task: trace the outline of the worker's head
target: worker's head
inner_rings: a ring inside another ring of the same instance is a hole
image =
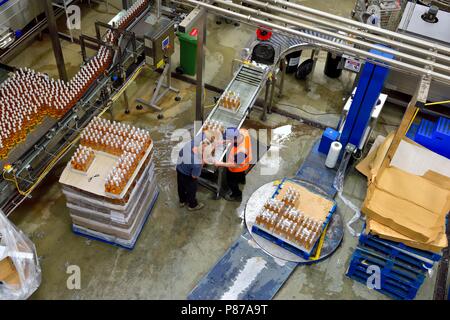
[[[194,145],[193,149],[192,150],[194,153],[199,154],[200,158],[202,161],[202,163],[209,163],[214,156],[215,148],[214,144],[209,141],[208,139],[204,139],[198,145]]]
[[[235,146],[237,146],[243,143],[245,138],[240,129],[235,135],[233,141]]]
[[[242,134],[242,130],[239,130],[235,128],[229,128],[226,133],[226,137],[224,137],[228,140],[231,140],[235,147],[236,146],[237,146],[244,142],[244,135]]]

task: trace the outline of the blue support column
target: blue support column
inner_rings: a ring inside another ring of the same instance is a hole
[[[362,71],[355,95],[340,138],[340,141],[344,147],[349,143],[359,146],[369,123],[373,109],[376,105],[388,74],[390,70],[386,67],[380,66],[367,62]],[[388,58],[392,58],[395,56],[373,49],[369,52]]]

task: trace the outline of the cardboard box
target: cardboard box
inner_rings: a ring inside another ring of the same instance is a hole
[[[445,222],[445,217],[450,209],[450,190],[446,189],[435,181],[431,181],[426,178],[410,174],[394,167],[390,167],[382,171],[377,177],[376,181],[369,185],[368,192],[361,211],[369,217],[416,241],[425,242],[432,242],[437,240]],[[444,181],[449,178],[441,176]]]
[[[445,176],[450,177],[450,160],[431,151],[416,143],[408,138],[404,138],[401,142],[392,160],[391,165],[409,173],[416,175],[422,176],[428,172],[433,171]],[[380,136],[377,137],[370,151],[366,157],[357,164],[356,169],[368,178],[369,182],[371,182],[377,174],[383,159],[386,154],[389,147],[392,142],[393,134],[391,134],[386,137]]]
[[[20,284],[20,280],[19,275],[17,271],[11,258],[7,257],[1,260],[0,261],[0,281],[9,285],[18,285]]]
[[[376,139],[373,147],[368,156],[355,167],[368,178],[369,184],[367,195],[361,211],[366,214],[368,223],[367,229],[385,239],[402,242],[413,247],[436,252],[448,245],[445,233],[445,217],[450,210],[450,161],[419,145],[407,138],[403,139],[392,159],[390,166],[379,173],[382,162],[392,142],[393,136],[392,134],[385,138],[380,136]]]

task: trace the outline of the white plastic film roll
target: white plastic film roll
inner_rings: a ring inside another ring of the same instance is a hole
[[[335,168],[336,165],[341,151],[342,149],[342,144],[339,142],[336,141],[332,143],[328,154],[325,163],[326,167],[331,168]]]

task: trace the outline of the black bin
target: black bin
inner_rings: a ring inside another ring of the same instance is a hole
[[[342,55],[338,55],[329,52],[327,56],[324,73],[329,77],[332,78],[338,78],[340,77],[342,73],[342,69],[339,69],[339,65],[342,59]]]
[[[286,68],[286,73],[289,74],[295,73],[297,69],[300,62],[302,52],[301,50],[296,52],[291,53],[286,56],[287,65]]]

